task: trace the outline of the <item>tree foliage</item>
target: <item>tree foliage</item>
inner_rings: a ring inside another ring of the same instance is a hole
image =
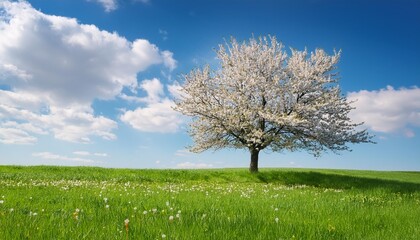
[[[202,69],[196,69],[185,75],[180,97],[176,102],[176,109],[184,114],[192,117],[190,132],[195,144],[191,149],[196,152],[212,149],[231,148],[246,148],[251,152],[251,172],[258,171],[258,166],[252,166],[252,154],[258,163],[258,152],[264,149],[274,151],[291,150],[305,150],[316,156],[327,150],[334,151],[349,150],[348,143],[370,142],[371,136],[364,130],[359,131],[355,128],[361,123],[353,123],[347,115],[351,109],[350,104],[340,92],[336,67],[340,57],[340,51],[329,56],[323,49],[317,49],[309,54],[307,50],[299,51],[292,48],[289,56],[283,46],[274,36],[253,38],[247,42],[239,43],[233,37],[229,43],[219,46],[217,57],[222,67],[213,71],[208,65]]]

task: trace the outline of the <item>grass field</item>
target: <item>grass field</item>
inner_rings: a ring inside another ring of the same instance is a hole
[[[282,169],[261,169],[259,174],[250,175],[246,169],[206,170],[137,170],[78,167],[28,167],[0,166],[0,239],[207,239],[393,239],[420,239],[420,172],[387,172],[332,170]]]

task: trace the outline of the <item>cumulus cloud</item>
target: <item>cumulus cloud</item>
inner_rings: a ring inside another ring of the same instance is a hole
[[[177,168],[188,169],[195,169],[206,168],[210,168],[214,166],[212,164],[200,163],[184,162],[176,165]]]
[[[2,74],[9,76],[3,80],[20,90],[28,90],[32,92],[45,93],[54,100],[62,104],[70,102],[78,102],[85,103],[97,99],[110,99],[119,94],[123,87],[137,87],[137,73],[144,70],[152,64],[163,64],[172,70],[177,65],[170,51],[160,51],[158,47],[143,39],[137,39],[133,43],[117,34],[101,30],[93,25],[79,24],[76,19],[44,14],[32,8],[27,2],[12,2],[4,1],[0,5],[3,11],[0,33],[0,62]]]
[[[387,88],[373,91],[362,90],[358,92],[350,92],[347,96],[348,100],[355,101],[352,105],[356,108],[350,113],[350,117],[356,122],[364,122],[366,126],[377,132],[390,133],[400,132],[404,134],[408,137],[413,137],[414,133],[413,128],[420,127],[420,88],[416,87],[395,89],[389,85]]]
[[[176,132],[179,128],[179,127],[183,122],[181,115],[177,112],[173,110],[174,102],[164,95],[164,85],[157,79],[156,78],[149,80],[144,80],[139,87],[146,92],[147,96],[143,97],[124,96],[121,98],[128,100],[145,103],[145,107],[139,107],[134,110],[125,111],[122,115],[120,119],[134,128],[141,131],[148,132],[161,132],[159,133]]]
[[[170,70],[176,67],[176,63],[171,52],[159,50],[157,46],[144,39],[138,39],[132,42],[117,34],[101,30],[94,25],[80,24],[76,19],[58,16],[48,15],[36,10],[28,3],[24,1],[0,1],[0,84],[8,86],[8,90],[0,90],[0,132],[1,136],[8,136],[12,134],[22,140],[15,143],[33,143],[35,138],[30,134],[51,133],[58,139],[75,142],[91,142],[91,136],[98,136],[104,139],[113,139],[117,137],[111,132],[118,127],[116,122],[106,117],[96,115],[91,106],[94,99],[107,100],[114,99],[124,88],[137,89],[137,73],[142,71],[154,64],[162,64]],[[116,1],[99,1],[110,9]],[[4,122],[15,122],[14,126],[4,126]],[[38,129],[38,131],[29,130],[28,126]],[[3,142],[12,143],[11,139]]]
[[[51,105],[44,109],[39,99],[32,95],[24,95],[20,98],[18,93],[11,94],[6,91],[0,91],[0,100],[4,100],[0,105],[0,126],[4,127],[0,130],[0,134],[8,129],[9,134],[12,128],[14,133],[24,132],[23,136],[33,134],[45,134],[49,133],[53,134],[55,138],[66,141],[86,143],[91,142],[90,136],[97,136],[109,140],[117,138],[111,131],[117,127],[117,122],[102,116],[94,116],[93,109],[89,106],[76,105],[65,107],[59,107]],[[33,104],[35,106],[39,105],[39,108],[24,108],[24,106]],[[12,104],[15,97],[22,100]],[[33,102],[25,100],[27,99],[31,100],[33,96]]]

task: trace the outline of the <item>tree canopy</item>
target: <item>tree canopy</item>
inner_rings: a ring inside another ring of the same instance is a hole
[[[371,137],[366,130],[358,130],[359,123],[353,123],[348,115],[352,108],[346,98],[342,96],[338,82],[337,64],[340,58],[340,51],[329,56],[322,48],[309,53],[306,49],[302,51],[291,49],[289,56],[283,46],[274,36],[253,38],[246,42],[240,43],[232,37],[230,42],[220,46],[216,53],[221,67],[213,71],[208,65],[201,69],[196,69],[185,75],[180,98],[176,100],[176,110],[191,117],[190,134],[194,141],[191,151],[198,152],[210,149],[232,148],[247,149],[251,152],[250,172],[258,172],[258,155],[261,150],[282,151],[306,150],[316,156],[328,150],[335,152],[349,149],[347,143],[371,142]]]

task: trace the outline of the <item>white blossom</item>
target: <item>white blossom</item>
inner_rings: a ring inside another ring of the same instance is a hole
[[[348,114],[351,108],[346,98],[341,95],[337,77],[336,66],[340,57],[340,51],[330,56],[322,48],[310,53],[306,50],[300,51],[292,49],[289,57],[281,44],[272,36],[257,39],[251,38],[248,42],[238,43],[233,37],[230,44],[220,45],[217,56],[221,64],[221,69],[211,70],[208,65],[202,69],[196,69],[183,76],[185,80],[176,103],[176,110],[191,117],[190,132],[195,144],[191,149],[194,153],[209,149],[236,148],[248,149],[251,153],[251,167],[254,160],[258,164],[258,153],[265,149],[275,151],[304,149],[316,156],[327,150],[337,151],[349,149],[346,143],[370,142],[371,137],[365,130],[356,132],[355,128],[360,125],[350,121]],[[256,164],[253,170],[259,170]]]

